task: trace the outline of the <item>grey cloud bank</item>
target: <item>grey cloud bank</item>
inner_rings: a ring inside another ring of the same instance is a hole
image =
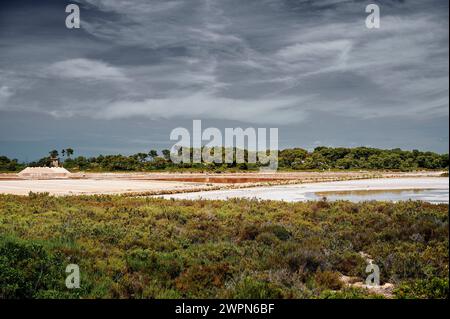
[[[0,13],[0,154],[32,159],[45,154],[47,148],[70,146],[87,155],[112,152],[128,153],[171,145],[168,133],[174,128],[193,119],[206,120],[218,127],[275,126],[280,127],[280,146],[314,147],[319,141],[326,145],[418,148],[448,152],[448,0],[421,1],[336,1],[275,0],[271,1],[203,0],[146,1],[142,0],[90,0],[78,2],[81,9],[81,29],[66,30],[64,7],[71,2],[46,0],[39,3],[19,0],[5,2]],[[381,6],[381,29],[365,28],[365,6],[373,2]]]

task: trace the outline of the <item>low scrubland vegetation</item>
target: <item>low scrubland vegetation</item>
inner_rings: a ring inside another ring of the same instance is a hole
[[[31,194],[27,196],[0,195],[0,298],[380,298],[368,290],[346,287],[340,279],[341,275],[357,277],[364,282],[366,277],[366,261],[359,252],[370,255],[381,270],[381,284],[388,282],[395,285],[393,296],[397,298],[448,298],[449,233],[448,206],[409,201],[396,203],[380,202],[353,203],[344,201],[332,202],[323,201],[302,203],[244,200],[214,201],[181,201],[120,196],[90,196],[52,197],[45,194]],[[65,285],[65,269],[68,264],[79,264],[81,275],[81,288],[68,290]]]

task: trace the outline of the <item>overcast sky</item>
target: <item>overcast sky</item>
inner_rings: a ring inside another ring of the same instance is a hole
[[[170,147],[174,143],[169,140],[170,131],[178,126],[191,127],[193,119],[202,119],[204,127],[279,127],[279,147],[360,146],[430,150],[448,153],[449,117],[448,0],[361,1],[353,0],[99,0],[72,1],[50,0],[32,1],[13,0],[0,3],[0,154],[25,160],[32,160],[45,156],[49,150],[73,147],[77,155],[126,154]],[[81,29],[65,28],[65,6],[70,3],[78,3],[81,10]],[[379,3],[381,10],[381,29],[367,29],[365,8],[368,3]]]

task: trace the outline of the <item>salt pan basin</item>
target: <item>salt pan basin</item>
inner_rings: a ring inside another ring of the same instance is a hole
[[[433,177],[429,178],[423,177],[419,178],[399,178],[377,179],[357,180],[330,182],[260,187],[199,192],[164,195],[162,197],[168,199],[172,198],[177,199],[187,199],[194,200],[198,199],[221,200],[226,200],[232,198],[243,198],[265,200],[277,200],[291,202],[315,200],[325,197],[334,200],[342,199],[357,202],[369,200],[385,200],[389,201],[410,200],[420,200],[433,203],[449,203],[449,179],[445,177]]]
[[[28,195],[29,192],[40,193],[48,192],[52,195],[60,196],[69,195],[83,195],[106,194],[130,194],[144,192],[166,192],[191,190],[196,187],[200,187],[204,184],[167,181],[127,180],[123,179],[111,180],[79,179],[55,179],[53,180],[10,180],[0,181],[0,194]]]

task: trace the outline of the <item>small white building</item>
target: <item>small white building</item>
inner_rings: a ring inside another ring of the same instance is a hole
[[[71,174],[69,171],[61,167],[28,167],[18,173],[18,176],[25,179],[61,179],[70,178]]]

